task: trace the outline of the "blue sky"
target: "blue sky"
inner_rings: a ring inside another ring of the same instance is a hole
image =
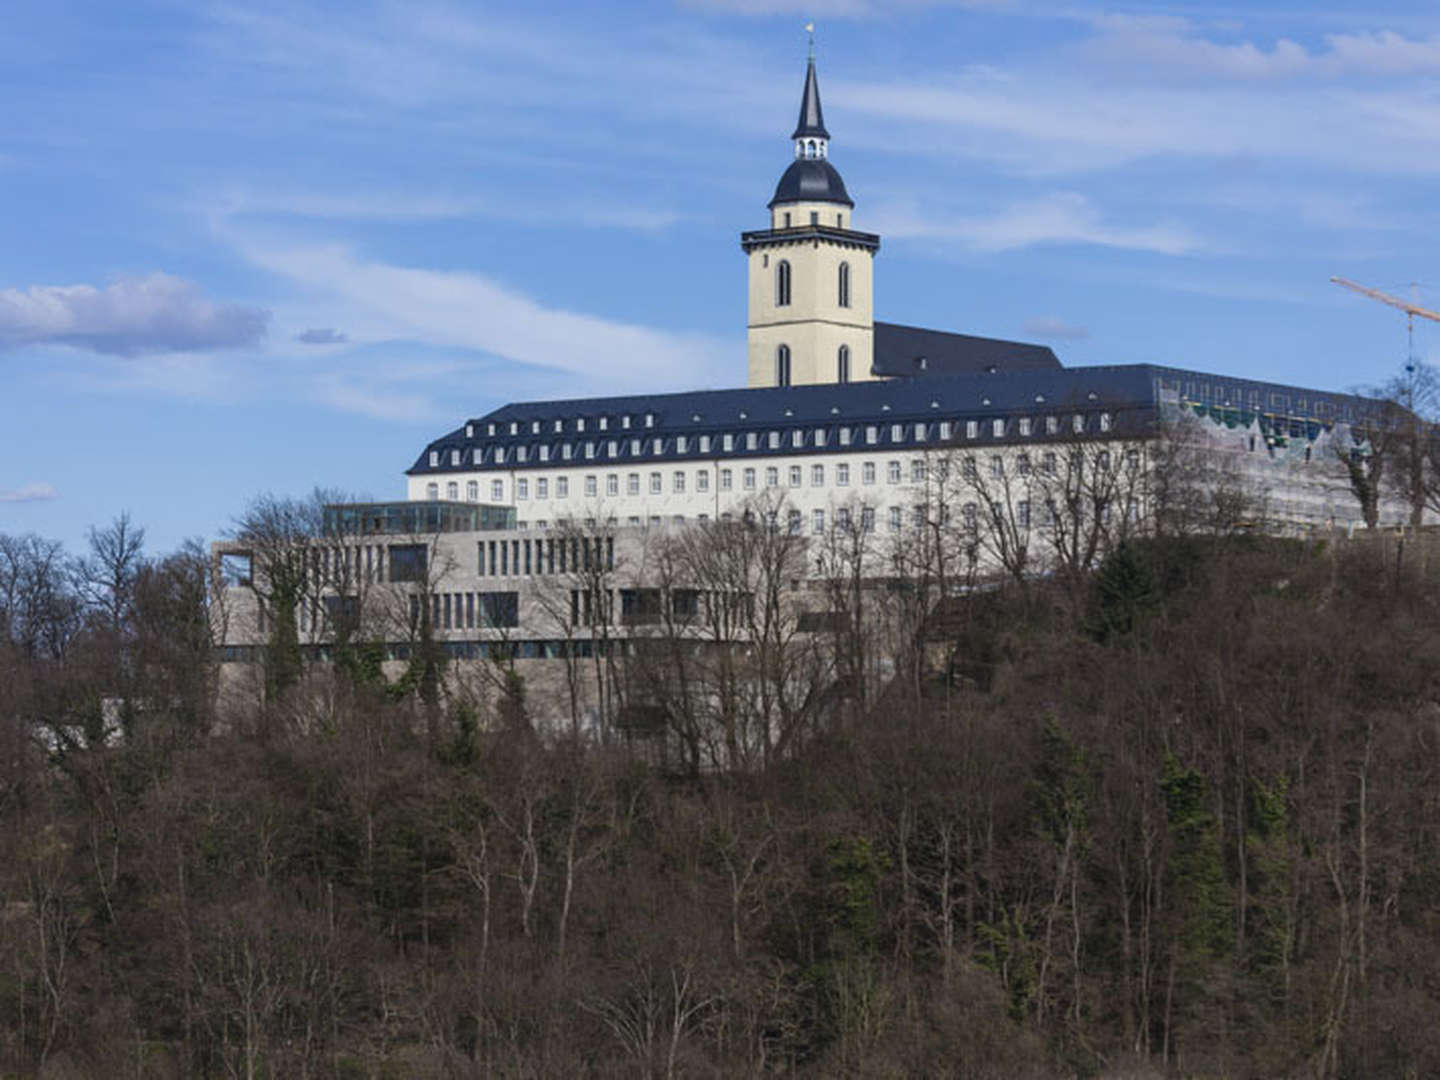
[[[1052,343],[1067,364],[1154,362],[1336,389],[1382,380],[1405,360],[1404,316],[1328,284],[1331,273],[1440,301],[1433,242],[1440,222],[1440,16],[1429,3],[1382,3],[1365,12],[1274,0],[1237,5],[1028,3],[1023,0],[690,0],[591,4],[7,0],[0,36],[0,532],[38,532],[79,548],[86,529],[128,509],[160,552],[188,537],[215,538],[257,492],[302,493],[317,485],[383,498],[402,496],[404,471],[429,439],[505,401],[744,382],[745,267],[737,233],[766,224],[765,205],[785,165],[804,70],[804,20],[814,18],[831,154],[856,201],[856,226],[881,233],[876,314],[891,321]],[[1417,326],[1417,350],[1429,357],[1440,327]]]

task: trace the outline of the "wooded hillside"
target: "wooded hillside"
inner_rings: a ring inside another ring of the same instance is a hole
[[[863,711],[838,705],[793,752],[740,774],[675,774],[657,766],[642,740],[537,730],[526,720],[524,662],[496,670],[490,705],[382,685],[363,664],[330,666],[333,726],[300,732],[276,701],[228,734],[214,734],[207,556],[195,550],[148,560],[128,522],[100,531],[83,561],[33,537],[0,537],[0,1075],[61,1077],[896,1076],[935,1077],[1440,1076],[1440,566],[1390,541],[1307,543],[1238,538],[1135,541],[1108,556],[1079,607],[1041,582],[961,599],[946,611],[939,669],[893,682]]]

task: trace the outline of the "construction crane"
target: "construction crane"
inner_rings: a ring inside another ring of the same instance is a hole
[[[1418,316],[1440,323],[1440,313],[1377,290],[1366,287],[1342,277],[1332,276],[1329,280],[1336,284],[1403,311],[1407,314],[1408,355],[1407,370],[1413,373],[1415,366],[1413,343],[1413,317]]]

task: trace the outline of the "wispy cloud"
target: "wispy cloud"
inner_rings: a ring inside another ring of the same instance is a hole
[[[1047,245],[1079,244],[1173,255],[1194,253],[1204,246],[1191,230],[1179,224],[1126,225],[1108,221],[1086,196],[1075,192],[1060,192],[1009,205],[986,215],[952,215],[909,208],[881,208],[872,216],[878,231],[890,238],[929,241],[958,242],[971,251],[993,253]]]
[[[310,328],[294,336],[293,340],[303,345],[336,345],[348,343],[349,339],[348,335],[333,328]]]
[[[1083,340],[1089,338],[1090,332],[1086,327],[1071,323],[1053,316],[1036,316],[1026,320],[1022,328],[1024,334],[1035,337],[1053,340]]]
[[[254,345],[263,338],[269,314],[260,308],[217,303],[205,297],[195,284],[160,272],[143,277],[124,277],[103,288],[91,285],[43,286],[0,291],[0,349],[37,345],[65,345],[111,355],[127,356],[174,351],[210,350]]]
[[[620,386],[683,386],[703,379],[716,363],[731,359],[719,342],[702,336],[667,332],[548,306],[481,274],[401,266],[365,258],[342,246],[272,246],[249,241],[242,251],[255,263],[313,291],[333,294],[391,321],[395,338],[475,350],[521,364],[566,371]]]
[[[681,213],[664,207],[620,206],[570,199],[560,203],[527,200],[514,195],[479,192],[464,194],[409,193],[385,191],[344,192],[286,191],[245,191],[234,189],[223,192],[203,211],[217,218],[305,218],[355,223],[401,224],[461,220],[494,220],[533,225],[629,230],[651,232],[667,229],[684,219]]]
[[[17,488],[5,490],[0,489],[0,503],[20,503],[46,501],[54,500],[59,498],[59,493],[53,486],[47,483],[30,483]]]
[[[852,18],[871,19],[891,16],[902,11],[941,7],[980,9],[1004,9],[1016,6],[1016,0],[682,0],[684,6],[707,11],[746,16],[792,15],[817,18]]]

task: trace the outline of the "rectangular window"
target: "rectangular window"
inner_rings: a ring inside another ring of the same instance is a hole
[[[550,447],[547,445],[543,445],[539,447],[539,459],[542,463],[550,461]]]
[[[598,494],[598,478],[594,475],[587,475],[584,479],[584,489],[585,497],[592,498]]]
[[[558,477],[555,482],[556,494],[556,499],[564,499],[568,497],[568,478],[564,477]]]
[[[875,511],[873,507],[865,506],[861,510],[862,531],[866,533],[873,533],[875,530]]]
[[[661,472],[651,472],[649,478],[649,490],[651,494],[657,495],[662,493],[663,487],[663,480]]]
[[[571,460],[573,456],[573,444],[567,442],[561,445],[561,454],[562,460]]]
[[[515,460],[519,463],[524,463],[527,461],[528,453],[528,448],[525,446],[519,446],[515,448]]]
[[[675,471],[673,475],[673,482],[672,489],[675,494],[683,494],[686,489],[686,480],[684,471]]]
[[[791,439],[792,447],[797,448],[803,448],[804,444],[804,433],[800,430],[794,430],[791,434]]]
[[[1020,500],[1017,505],[1017,519],[1019,527],[1027,529],[1030,525],[1030,502],[1027,500]]]
[[[637,438],[630,440],[630,453],[632,457],[637,457],[641,455],[642,451],[642,440]]]
[[[1072,418],[1072,424],[1073,432],[1077,434],[1083,434],[1085,425],[1083,414],[1074,414]]]
[[[745,491],[754,491],[756,486],[756,472],[754,468],[745,468],[743,475],[743,486]]]
[[[877,443],[878,439],[878,427],[875,425],[867,425],[865,429],[865,441],[867,445],[873,445]]]
[[[779,472],[777,467],[766,467],[765,476],[766,488],[773,488],[778,486],[779,482]]]
[[[922,459],[916,459],[911,461],[911,482],[919,484],[924,483],[926,478],[926,462]]]
[[[748,432],[745,436],[745,441],[746,449],[752,451],[758,449],[758,433],[754,432]]]
[[[638,495],[640,492],[640,473],[631,472],[627,475],[626,482],[627,494],[632,495]]]
[[[734,435],[730,433],[726,433],[722,435],[722,447],[725,452],[730,452],[734,450]]]
[[[514,628],[519,625],[518,614],[518,592],[483,592],[479,594],[482,625],[489,628]]]
[[[584,457],[588,460],[593,460],[595,456],[595,443],[592,441],[587,441],[584,445]]]
[[[898,461],[889,461],[887,468],[887,479],[890,484],[897,484],[901,482],[901,463]]]
[[[803,516],[800,510],[796,509],[792,509],[788,512],[787,521],[787,529],[790,535],[799,535],[803,526]]]
[[[682,435],[676,437],[676,453],[686,453],[688,449],[688,437]]]
[[[699,452],[706,454],[711,453],[711,437],[708,435],[703,435],[699,437]]]
[[[889,527],[891,532],[899,532],[902,527],[902,511],[900,507],[896,506],[889,507]]]
[[[824,475],[825,471],[824,466],[820,464],[812,465],[811,474],[811,485],[814,487],[820,487],[824,486]]]
[[[917,441],[925,441],[927,433],[926,425],[918,421],[914,426],[914,439]]]
[[[700,470],[697,474],[697,490],[700,492],[708,492],[710,487],[709,477],[711,476],[708,470]]]
[[[1031,475],[1031,462],[1028,454],[1020,454],[1017,459],[1017,471],[1020,476],[1025,477]]]
[[[848,531],[850,524],[850,511],[846,508],[841,507],[835,511],[835,520],[836,528],[841,531]]]
[[[491,493],[492,501],[498,502],[503,501],[504,489],[503,481],[495,479],[492,483]]]
[[[778,449],[780,445],[780,432],[776,431],[770,431],[768,434],[768,445],[770,449]]]
[[[528,499],[528,480],[523,478],[516,481],[516,499],[522,501]]]
[[[904,425],[896,423],[891,425],[890,440],[896,443],[903,441],[904,437]]]
[[[619,479],[618,474],[607,474],[606,481],[606,490],[608,496],[617,496],[619,493]]]
[[[439,451],[429,451],[429,466],[433,468],[439,466]]]
[[[420,582],[425,580],[427,567],[427,546],[422,544],[413,545],[389,545],[388,558],[391,582]]]
[[[789,486],[792,488],[799,488],[802,484],[803,475],[801,466],[791,466],[789,470]]]
[[[952,435],[952,424],[948,421],[941,421],[939,425],[939,432],[938,437],[942,440],[949,440]]]
[[[732,469],[725,468],[720,470],[719,482],[721,491],[728,491],[732,490]]]
[[[849,476],[850,469],[848,464],[836,464],[836,486],[848,486],[850,481]]]
[[[1046,433],[1050,435],[1054,435],[1058,433],[1059,427],[1059,418],[1052,415],[1045,418],[1046,429]]]
[[[992,421],[992,436],[996,438],[1000,438],[1004,437],[1005,431],[1005,421],[1001,418],[997,418]]]
[[[598,430],[604,431],[608,429],[608,418],[603,416],[598,418]]]
[[[825,530],[825,511],[822,509],[815,509],[812,513],[812,531],[816,534],[823,534]]]
[[[966,438],[970,439],[974,439],[978,437],[978,433],[979,425],[977,420],[967,420],[965,426]]]
[[[548,490],[549,484],[548,479],[542,478],[536,480],[536,495],[537,499],[546,499],[550,496]]]
[[[862,469],[863,483],[866,485],[872,485],[876,483],[876,466],[874,462],[867,461],[863,464]]]
[[[997,455],[991,458],[991,474],[994,479],[1001,479],[1004,474],[1003,458]]]
[[[655,455],[660,455],[664,453],[663,446],[665,441],[661,438],[656,438],[651,441],[653,446],[652,453]]]
[[[1019,435],[1023,437],[1027,437],[1031,435],[1031,419],[1028,417],[1023,417],[1018,420],[1018,425]]]
[[[1101,432],[1107,432],[1111,430],[1112,424],[1112,417],[1110,413],[1106,412],[1102,412],[1099,417],[1099,424]]]

